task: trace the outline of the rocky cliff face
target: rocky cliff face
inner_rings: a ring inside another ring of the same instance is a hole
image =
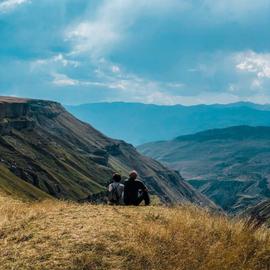
[[[13,131],[11,129],[20,130],[26,130],[30,131],[34,129],[37,123],[37,121],[41,115],[51,119],[55,117],[65,110],[55,102],[36,100],[21,99],[5,97],[0,99],[0,135],[6,135]]]
[[[172,202],[189,201],[205,205],[211,205],[211,202],[184,181],[179,173],[169,170],[158,162],[139,154],[133,146],[122,141],[110,139],[99,132],[89,125],[78,120],[66,111],[59,103],[48,101],[11,98],[2,97],[0,101],[0,165],[9,169],[17,178],[27,182],[42,191],[54,197],[75,200],[80,200],[94,194],[104,191],[107,184],[113,172],[117,171],[127,177],[129,170],[134,169],[139,172],[141,179],[145,181],[152,193],[157,195],[164,201]]]

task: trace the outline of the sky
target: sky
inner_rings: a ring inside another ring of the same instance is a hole
[[[65,104],[75,104],[118,101],[163,104],[198,104],[229,103],[241,101],[249,101],[257,103],[270,103],[270,0],[110,0],[0,0],[0,95],[25,97],[56,100]]]

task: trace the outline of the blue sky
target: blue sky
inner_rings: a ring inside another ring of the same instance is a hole
[[[260,103],[270,103],[270,0],[106,0],[0,0],[0,94],[56,100],[66,104],[74,104],[105,101],[126,101],[163,104],[227,103],[241,101],[250,101]]]

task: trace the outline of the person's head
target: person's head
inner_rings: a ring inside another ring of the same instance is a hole
[[[135,180],[137,178],[138,174],[134,169],[133,171],[131,171],[129,175],[130,179]]]
[[[121,180],[121,175],[118,173],[114,173],[112,178],[114,182],[120,182]]]

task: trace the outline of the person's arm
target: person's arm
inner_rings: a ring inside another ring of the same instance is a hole
[[[109,192],[113,191],[112,190],[112,184],[109,184],[108,189]]]
[[[140,187],[141,185],[142,195],[142,199],[144,200],[145,204],[146,205],[150,205],[150,198],[149,193],[147,188],[143,182],[141,182],[141,183]]]
[[[144,192],[148,192],[148,190],[144,183],[140,181],[139,183],[140,183],[139,189],[143,191]]]

